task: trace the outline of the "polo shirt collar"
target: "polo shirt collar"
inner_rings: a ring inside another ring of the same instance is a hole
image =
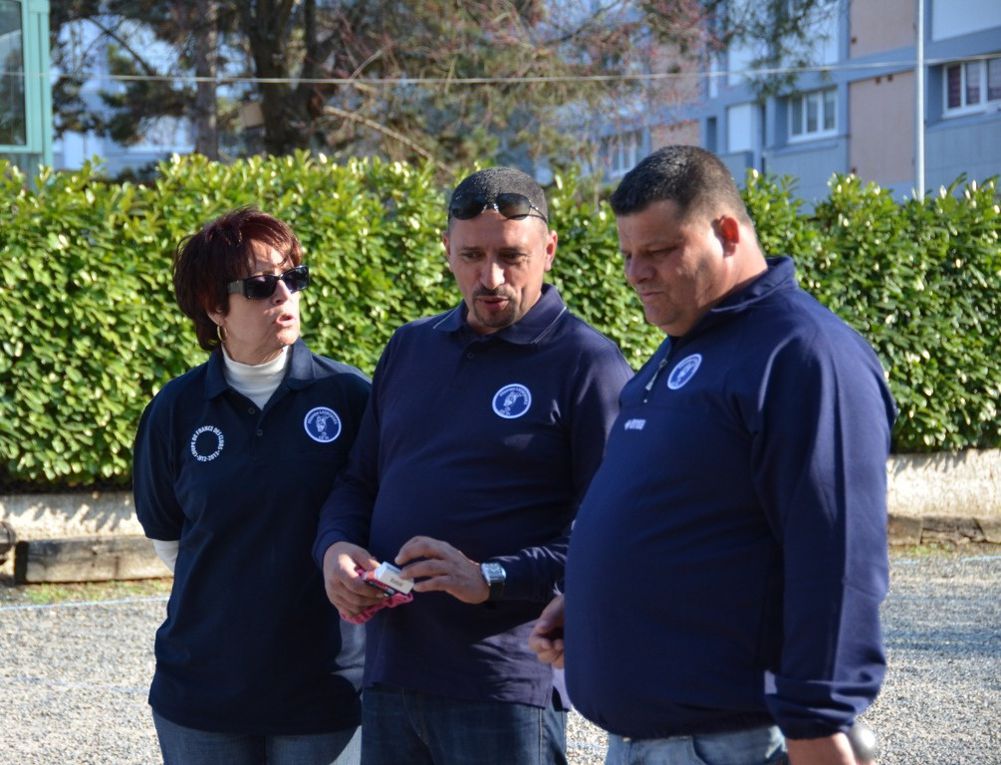
[[[289,351],[291,355],[284,382],[293,390],[303,389],[314,382],[317,378],[316,368],[312,354],[302,339],[298,338]]]
[[[554,285],[544,284],[539,300],[532,307],[519,321],[494,333],[480,337],[501,339],[513,344],[526,345],[539,342],[552,328],[568,309]],[[468,309],[464,301],[433,325],[436,330],[449,333],[475,334],[468,325],[467,320]]]
[[[752,308],[759,302],[770,297],[779,290],[796,288],[795,267],[791,258],[784,256],[766,258],[768,268],[742,289],[728,296],[706,313],[686,335],[680,338],[672,338],[673,344],[692,338],[713,327],[730,321],[735,317]]]
[[[287,364],[283,384],[294,390],[305,388],[317,378],[312,355],[303,340],[299,337],[289,350],[290,357]],[[224,374],[225,363],[221,348],[217,347],[211,353],[207,363],[205,386],[205,395],[208,400],[222,395],[229,387]]]
[[[793,260],[787,256],[766,258],[767,268],[751,282],[739,291],[727,297],[711,310],[715,314],[732,314],[742,312],[752,307],[756,303],[771,296],[776,291],[795,286],[795,268]]]

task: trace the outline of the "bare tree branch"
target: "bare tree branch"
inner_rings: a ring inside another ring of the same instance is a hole
[[[102,31],[104,35],[114,41],[118,46],[129,54],[136,64],[140,66],[145,74],[155,76],[160,74],[157,70],[144,59],[132,46],[129,42],[114,29],[102,23],[99,19],[101,17],[90,17],[88,21]]]
[[[367,127],[391,138],[407,147],[420,156],[432,163],[435,168],[441,170],[449,169],[437,160],[433,154],[410,138],[397,131],[358,114],[332,106],[328,105],[323,107],[323,113],[362,124]]]

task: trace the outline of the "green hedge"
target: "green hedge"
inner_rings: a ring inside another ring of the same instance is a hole
[[[429,169],[372,160],[339,165],[303,154],[292,157],[254,158],[224,166],[193,155],[161,164],[155,185],[106,184],[94,165],[75,173],[42,172],[31,192],[15,169],[0,162],[0,441],[0,491],[80,487],[128,485],[132,438],[141,409],[165,381],[205,359],[190,326],[173,303],[169,260],[178,241],[221,212],[251,203],[289,222],[302,240],[315,280],[303,303],[304,338],[315,350],[371,371],[393,328],[411,319],[446,309],[458,300],[439,241],[445,195]],[[745,195],[767,251],[795,256],[803,285],[871,340],[886,365],[902,414],[894,435],[896,451],[999,447],[1001,438],[997,414],[999,375],[990,353],[1000,345],[999,208],[992,182],[918,202],[896,203],[887,192],[836,176],[830,196],[808,216],[783,182],[751,174]],[[640,307],[622,278],[613,216],[568,178],[549,189],[551,212],[561,242],[552,278],[574,310],[618,343],[636,367],[661,341],[660,332],[644,324]]]
[[[1001,348],[1001,213],[995,179],[946,189],[922,201],[895,202],[890,192],[847,175],[832,178],[829,197],[809,215],[802,215],[787,186],[751,173],[745,195],[766,250],[791,254],[796,260],[801,285],[865,336],[883,360],[900,413],[894,432],[894,449],[900,453],[1001,447],[1001,421],[998,417],[998,402],[1001,397],[1001,367],[995,360]]]

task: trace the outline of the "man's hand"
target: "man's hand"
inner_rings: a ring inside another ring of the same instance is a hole
[[[857,760],[852,750],[848,737],[841,732],[831,736],[812,739],[787,739],[786,742],[790,765],[876,765],[875,760]]]
[[[463,553],[444,541],[422,536],[412,538],[402,546],[394,561],[400,567],[402,576],[418,580],[413,588],[415,592],[443,591],[465,603],[476,604],[484,602],[489,598],[489,587],[481,573],[479,564],[466,557]]]
[[[328,598],[342,616],[356,616],[385,597],[385,593],[365,583],[357,572],[358,568],[368,571],[376,568],[379,564],[367,551],[359,546],[345,542],[337,542],[329,547],[324,555],[323,564],[323,576],[326,593]]]
[[[563,637],[564,613],[564,595],[557,595],[547,606],[537,620],[529,637],[528,642],[529,647],[535,652],[539,661],[561,669],[564,665],[564,642]]]

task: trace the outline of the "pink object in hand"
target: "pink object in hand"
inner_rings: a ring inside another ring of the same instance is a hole
[[[386,592],[388,596],[356,615],[348,616],[341,614],[341,618],[353,624],[361,624],[367,622],[375,613],[384,608],[390,608],[413,601],[413,594],[399,592],[372,577],[372,573],[359,567],[355,570],[362,576],[369,585]]]

